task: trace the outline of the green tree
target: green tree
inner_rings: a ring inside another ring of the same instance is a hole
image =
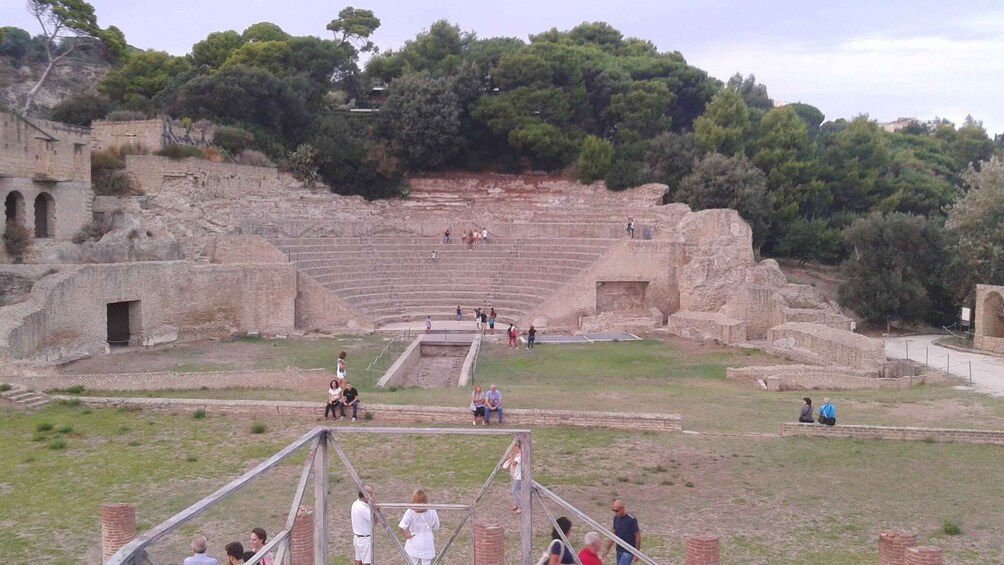
[[[758,248],[764,241],[772,220],[773,208],[772,198],[767,191],[766,176],[743,155],[728,157],[714,152],[703,157],[696,165],[693,172],[682,180],[674,197],[676,202],[684,202],[695,210],[718,208],[734,208],[750,225],[753,231],[754,246]]]
[[[362,119],[334,112],[328,112],[320,116],[311,135],[311,144],[316,150],[318,171],[322,179],[336,192],[343,194],[357,194],[369,199],[396,197],[406,194],[405,178],[400,168],[386,150],[373,136],[372,128]]]
[[[798,102],[785,105],[792,109],[806,125],[809,138],[815,140],[819,133],[821,125],[825,119],[825,115],[817,108],[808,104]]]
[[[255,139],[254,134],[241,128],[226,126],[220,126],[215,129],[213,136],[213,143],[227,151],[231,156],[235,156],[239,154],[243,151],[252,147]]]
[[[890,182],[890,166],[892,155],[886,133],[866,116],[859,116],[830,138],[826,151],[826,159],[830,168],[829,185],[837,209],[857,212],[867,212],[891,193]]]
[[[783,229],[783,224],[792,221],[796,218],[810,216],[827,208],[830,198],[824,183],[816,178],[820,168],[809,140],[808,129],[792,107],[786,106],[770,110],[763,117],[757,127],[757,134],[752,144],[753,163],[767,175],[767,187],[773,197],[778,221],[777,230]]]
[[[15,27],[2,27],[0,30],[1,37],[0,38],[0,56],[9,57],[15,60],[19,60],[27,54],[31,41],[31,37],[30,33],[22,29]]]
[[[245,43],[244,38],[234,30],[210,33],[207,38],[193,45],[190,56],[194,65],[198,67],[205,66],[214,69],[221,67],[234,52]]]
[[[449,79],[412,74],[401,77],[392,82],[386,100],[382,106],[379,117],[381,126],[390,142],[395,155],[399,156],[403,164],[413,169],[424,170],[438,168],[458,153],[461,147],[460,124],[461,110],[454,86]]]
[[[340,11],[337,18],[331,21],[326,28],[334,34],[337,41],[347,46],[351,46],[361,52],[375,51],[375,46],[368,38],[380,27],[381,23],[371,10],[353,8],[349,6]]]
[[[680,181],[692,172],[695,161],[701,156],[700,150],[692,133],[678,134],[669,131],[653,139],[644,157],[644,176],[652,181],[668,185],[666,201],[671,201]]]
[[[98,25],[93,6],[82,0],[27,0],[28,11],[38,22],[41,28],[47,63],[39,79],[27,95],[21,111],[27,114],[37,94],[57,64],[70,54],[79,46],[84,45],[84,41],[65,42],[67,46],[57,50],[68,37],[100,43],[115,57],[123,55],[127,47],[122,32],[114,26],[103,29]]]
[[[286,41],[292,37],[287,33],[278,25],[270,22],[260,22],[247,27],[241,35],[245,42]]]
[[[706,152],[731,156],[743,151],[749,133],[750,121],[749,110],[739,94],[731,90],[726,89],[721,91],[712,99],[704,113],[694,123],[694,133],[699,146]]]
[[[852,309],[863,318],[872,323],[884,323],[889,319],[913,322],[926,319],[930,314],[939,283],[944,256],[941,226],[937,222],[913,215],[898,213],[883,214],[876,212],[854,222],[844,233],[845,240],[853,252],[843,267],[845,281],[838,290],[841,304]]]
[[[633,82],[627,92],[612,95],[609,104],[609,112],[613,118],[618,137],[628,141],[650,137],[668,131],[671,125],[670,107],[674,97],[665,83],[659,80]]]
[[[287,61],[289,54],[289,44],[284,41],[259,41],[251,43],[246,43],[233,51],[220,68],[227,68],[240,65],[265,69],[278,76],[283,74],[287,66]]]
[[[967,116],[962,127],[958,128],[951,151],[955,161],[956,171],[962,171],[973,165],[979,166],[980,162],[987,161],[999,153],[987,133],[981,122],[971,116]]]
[[[946,286],[960,305],[977,284],[1004,285],[1004,162],[995,158],[980,164],[979,170],[973,165],[963,175],[964,195],[949,209],[946,225],[946,235],[949,263],[945,278]]]
[[[744,78],[741,73],[735,73],[726,84],[726,88],[739,94],[745,103],[750,108],[766,112],[773,109],[774,105],[773,101],[769,96],[765,85],[757,83],[755,75],[751,74]]]
[[[590,184],[605,177],[613,164],[614,148],[610,142],[591,135],[585,138],[579,158],[578,165],[578,180],[584,184]]]
[[[813,261],[825,264],[838,264],[846,255],[846,248],[840,231],[829,226],[825,220],[819,219],[808,220],[803,218],[796,218],[786,226],[775,249],[778,255],[797,259],[802,265],[807,261]]]
[[[111,102],[106,97],[88,94],[81,94],[63,100],[53,107],[51,117],[55,121],[87,127],[91,127],[92,121],[104,118],[111,109]]]
[[[183,57],[175,57],[160,51],[135,51],[127,56],[123,65],[108,72],[98,85],[98,90],[112,101],[117,107],[148,112],[156,110],[155,101],[170,83],[172,79],[189,71],[191,67],[187,59]]]

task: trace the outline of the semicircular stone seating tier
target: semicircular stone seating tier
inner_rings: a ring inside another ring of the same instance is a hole
[[[492,238],[490,243],[475,244],[473,249],[458,241],[443,245],[441,237],[375,235],[366,237],[276,238],[271,242],[286,254],[303,275],[310,276],[379,325],[403,321],[424,320],[427,315],[434,320],[454,320],[457,305],[461,307],[467,320],[472,319],[474,307],[495,308],[500,322],[517,321],[550,297],[575,276],[595,263],[619,240],[611,238]]]

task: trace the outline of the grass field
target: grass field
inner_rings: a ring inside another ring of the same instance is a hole
[[[726,365],[774,362],[757,352],[654,339],[642,342],[540,347],[533,352],[510,351],[499,345],[487,346],[476,379],[497,383],[504,392],[506,406],[581,409],[586,419],[590,410],[680,413],[686,429],[714,433],[697,435],[554,428],[534,429],[535,478],[605,524],[611,498],[622,497],[641,522],[645,549],[663,563],[681,563],[684,537],[708,531],[721,535],[723,564],[817,563],[848,565],[877,562],[877,534],[881,529],[902,528],[918,533],[922,543],[945,546],[947,564],[1001,563],[1000,526],[1004,521],[1004,482],[997,471],[1002,448],[943,444],[734,436],[735,432],[776,432],[780,422],[794,420],[802,393],[764,393],[724,379]],[[0,553],[14,563],[96,562],[101,558],[97,509],[102,501],[136,503],[141,529],[153,526],[232,479],[306,431],[310,425],[265,418],[266,433],[252,434],[252,420],[115,410],[92,410],[57,404],[32,415],[0,408],[0,519]],[[384,500],[404,500],[415,486],[424,486],[435,501],[464,502],[473,496],[506,444],[505,439],[477,440],[455,437],[348,437],[343,442],[366,481],[376,485]],[[349,350],[352,370],[376,356],[387,342],[371,337],[310,342],[253,340],[101,358],[123,371],[209,366],[330,367],[339,350]],[[939,384],[902,390],[825,393],[837,403],[839,422],[1002,428],[1004,412],[998,400]],[[226,541],[244,540],[253,524],[274,531],[282,521],[303,458],[298,456],[155,547],[158,563],[179,563],[194,532],[207,533],[216,557]],[[458,389],[377,391],[355,372],[365,402],[465,406],[468,391]],[[334,459],[331,479],[333,564],[348,564],[347,509],[355,493]],[[516,518],[508,513],[507,479],[501,477],[478,511],[480,518],[498,520],[507,530],[507,560],[516,561],[518,539]],[[314,399],[320,396],[289,391],[167,391],[168,396],[281,398]],[[471,539],[464,534],[447,562],[463,563]],[[543,546],[547,531],[545,514],[534,511],[537,545]],[[389,541],[378,541],[378,555],[389,555]],[[945,534],[945,523],[961,528],[959,535]],[[94,368],[78,364],[71,370],[94,373]],[[585,530],[577,525],[572,539],[580,540]],[[444,528],[457,518],[443,515]]]

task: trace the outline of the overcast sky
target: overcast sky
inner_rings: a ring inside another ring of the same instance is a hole
[[[901,117],[946,117],[960,124],[968,113],[982,121],[991,135],[1004,132],[1004,106],[998,97],[1004,90],[1004,2],[984,0],[857,0],[753,0],[506,0],[362,0],[352,5],[373,10],[383,23],[373,39],[381,49],[395,48],[438,19],[447,19],[482,37],[513,36],[521,38],[554,27],[565,30],[585,21],[606,21],[627,35],[651,40],[663,51],[680,51],[689,62],[724,80],[736,72],[756,75],[776,101],[805,102],[820,107],[828,119],[847,118],[864,113],[882,122]],[[258,21],[272,21],[294,35],[330,36],[324,26],[336,16],[343,3],[317,0],[91,0],[102,26],[115,25],[123,30],[130,45],[182,55],[210,32],[231,29],[239,31]],[[26,14],[22,0],[0,0],[0,25],[15,25],[36,33],[38,25]]]

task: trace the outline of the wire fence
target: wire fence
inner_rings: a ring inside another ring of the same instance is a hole
[[[962,356],[957,354],[955,362],[952,361],[952,354],[950,350],[941,351],[932,349],[930,345],[916,346],[911,350],[910,344],[912,340],[904,340],[906,360],[922,364],[927,367],[959,376],[968,377],[969,384],[973,384],[972,361],[958,359]],[[953,373],[953,369],[959,370]]]

